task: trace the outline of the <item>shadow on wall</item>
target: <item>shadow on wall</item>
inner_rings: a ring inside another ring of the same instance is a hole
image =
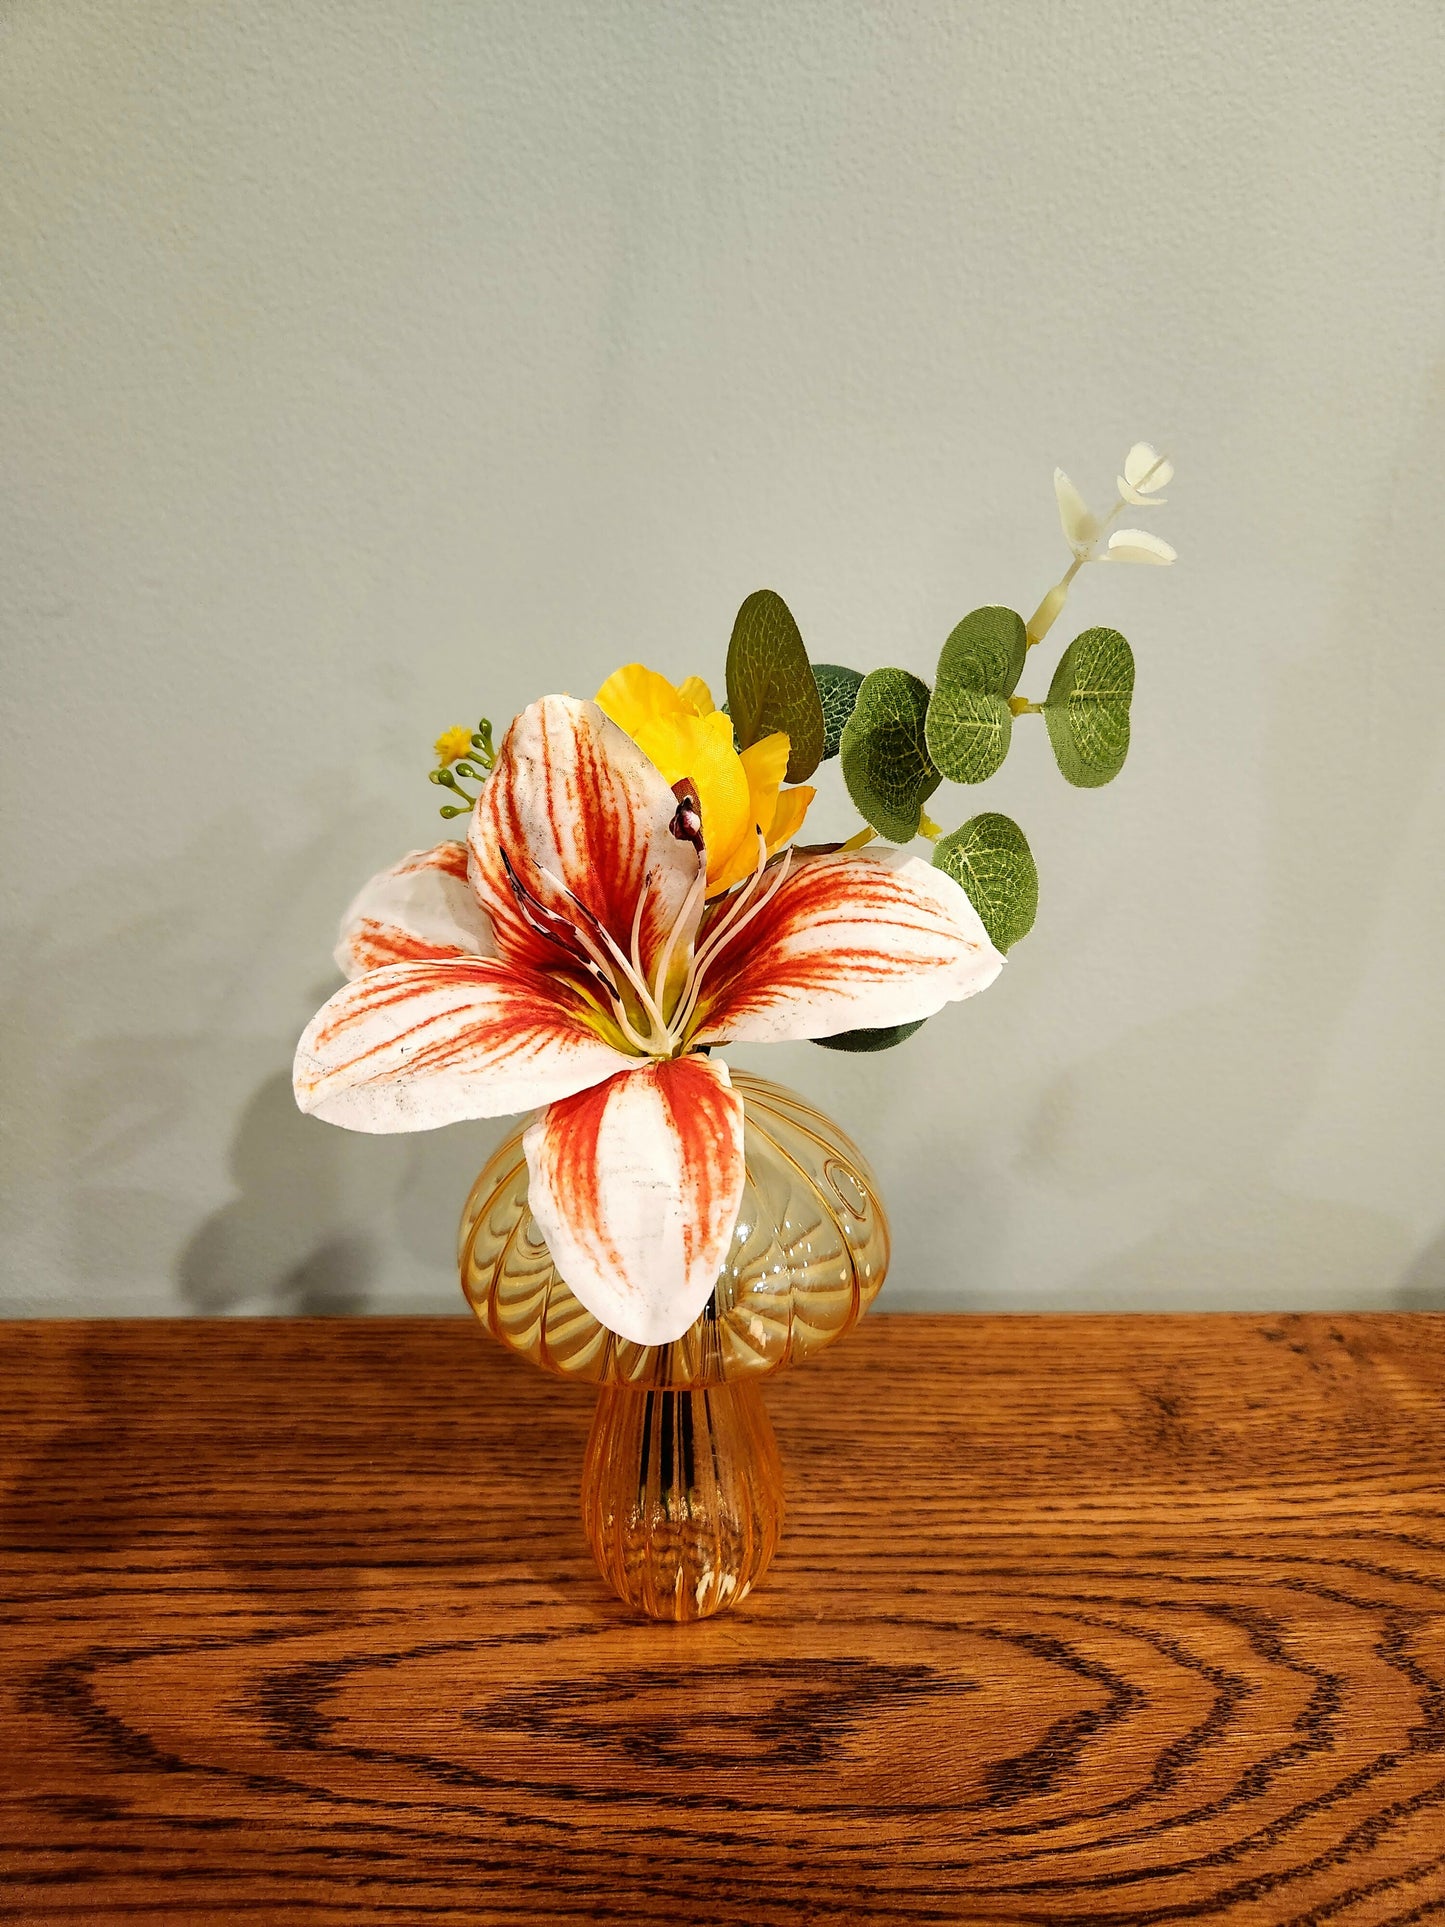
[[[32,927],[9,935],[1,1028],[6,1095],[26,1127],[8,1139],[0,1231],[14,1260],[0,1279],[0,1310],[14,1314],[248,1313],[341,1314],[370,1310],[463,1311],[454,1268],[456,1218],[473,1179],[508,1125],[498,1121],[406,1138],[369,1137],[332,1128],[297,1112],[290,1086],[291,1051],[305,1021],[337,985],[317,953],[317,904],[342,904],[376,862],[376,826],[351,819],[280,855],[243,810],[209,819],[190,844],[159,861],[101,867],[89,880],[85,919],[77,922],[72,895],[58,895]],[[234,1192],[211,1210],[222,1160]]]
[[[215,1158],[261,1065],[277,1068],[243,1119],[238,1159],[244,1191],[268,1188],[284,1154],[291,1197],[325,1196],[330,1186],[324,1148],[297,1141],[281,1120],[285,1027],[295,993],[284,980],[318,875],[354,866],[323,838],[279,855],[244,811],[229,811],[204,824],[189,844],[154,860],[94,864],[87,872],[84,916],[77,916],[73,886],[59,890],[32,926],[8,940],[4,1016],[5,1087],[25,1130],[13,1133],[5,1171],[3,1233],[16,1258],[4,1285],[11,1304],[28,1311],[92,1314],[174,1309],[162,1292],[201,1214],[196,1199],[215,1189]],[[224,1309],[265,1285],[264,1270],[242,1283],[236,1253],[248,1240],[241,1232],[208,1281],[193,1272],[197,1307]],[[284,1286],[287,1307],[336,1293],[339,1269],[334,1260]],[[146,847],[151,799],[141,797],[128,824],[134,848]],[[293,1242],[284,1269],[295,1272],[306,1253]]]
[[[237,1310],[288,1315],[348,1315],[370,1310],[464,1311],[454,1269],[456,1225],[473,1180],[514,1122],[500,1118],[402,1138],[372,1138],[305,1118],[296,1108],[289,1072],[278,1072],[263,1083],[246,1104],[233,1140],[229,1168],[238,1195],[211,1214],[187,1241],[176,1268],[179,1294],[189,1308],[207,1316]],[[379,1252],[389,1247],[402,1261],[406,1276],[386,1278]]]
[[[1357,1141],[1322,1144],[1316,1118],[1340,1115],[1341,1105],[1315,1106],[1331,1050],[1377,957],[1376,933],[1403,863],[1402,830],[1417,812],[1441,747],[1445,700],[1445,657],[1421,632],[1419,609],[1400,604],[1391,557],[1433,542],[1433,469],[1443,432],[1440,384],[1432,406],[1420,409],[1381,517],[1360,539],[1355,571],[1316,662],[1275,671],[1267,731],[1264,909],[1249,975],[1233,995],[1141,1028],[1076,1064],[1046,1090],[1034,1115],[1025,1161],[1054,1184],[1081,1195],[1116,1178],[1117,1147],[1127,1144],[1135,1173],[1184,1199],[1144,1241],[1078,1280],[1091,1299],[1123,1309],[1159,1307],[1162,1289],[1172,1308],[1251,1309],[1276,1303],[1343,1308],[1379,1304],[1388,1279],[1404,1309],[1445,1308],[1445,1230],[1411,1262],[1417,1234],[1397,1217],[1329,1192],[1329,1172],[1385,1164],[1391,1152],[1360,1122]],[[1361,731],[1386,729],[1395,741],[1391,755],[1374,754],[1369,784],[1351,781]],[[1300,1139],[1316,1144],[1323,1176],[1307,1193],[1290,1185],[1291,1155]],[[1411,1066],[1379,1064],[1380,1081],[1417,1107],[1428,1102]],[[1230,932],[1215,929],[1200,939],[1227,945]],[[1394,1031],[1405,1053],[1408,1024]]]
[[[205,1220],[186,1245],[176,1269],[180,1294],[190,1308],[202,1314],[224,1313],[262,1296],[264,1310],[293,1315],[350,1314],[364,1310],[376,1263],[370,1243],[364,1236],[334,1230],[342,1205],[340,1158],[346,1148],[298,1112],[288,1075],[280,1072],[261,1085],[244,1109],[232,1144],[231,1171],[239,1195]]]
[[[513,1123],[495,1119],[406,1138],[369,1138],[304,1117],[296,1107],[288,1071],[268,1077],[245,1106],[233,1142],[229,1167],[238,1195],[210,1215],[189,1239],[176,1267],[179,1294],[193,1311],[210,1315],[238,1310],[289,1315],[348,1315],[372,1309],[462,1312],[465,1308],[454,1278],[456,1225],[472,1181]],[[394,1245],[410,1276],[387,1282],[377,1255],[383,1244]],[[419,1272],[423,1282],[415,1303],[408,1302]],[[387,1291],[384,1305],[374,1302],[378,1290]]]
[[[1397,1303],[1403,1311],[1445,1311],[1445,1229],[1439,1235],[1419,1254],[1403,1280],[1397,1295]]]
[[[190,844],[161,860],[100,867],[89,880],[85,919],[77,921],[72,894],[58,895],[31,927],[8,933],[3,1012],[4,1088],[24,1127],[8,1139],[0,1227],[10,1258],[0,1286],[5,1313],[96,1315],[147,1311],[339,1313],[389,1309],[460,1309],[452,1263],[457,1210],[490,1145],[483,1125],[449,1145],[343,1134],[297,1113],[288,1080],[291,1049],[306,1019],[335,986],[335,978],[298,979],[297,959],[315,955],[316,903],[342,902],[368,868],[374,831],[351,822],[280,856],[240,810],[208,820]],[[223,1161],[235,1193],[207,1214]]]

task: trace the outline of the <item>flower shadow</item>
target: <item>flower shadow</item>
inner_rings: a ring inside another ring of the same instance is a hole
[[[297,1112],[288,1075],[279,1072],[264,1081],[244,1107],[232,1143],[230,1165],[238,1195],[206,1218],[188,1240],[175,1267],[180,1296],[198,1313],[213,1315],[238,1309],[294,1315],[347,1315],[365,1311],[376,1266],[374,1251],[364,1233],[336,1229],[343,1206],[342,1162],[348,1146]]]

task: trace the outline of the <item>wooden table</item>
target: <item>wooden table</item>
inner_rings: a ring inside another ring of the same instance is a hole
[[[769,1397],[790,1474],[789,1529],[766,1586],[738,1612],[689,1629],[630,1622],[594,1578],[574,1510],[589,1393],[542,1379],[456,1319],[1,1325],[0,1918],[30,1922],[417,1922],[1036,1923],[1408,1923],[1445,1920],[1445,1317],[917,1318],[873,1317],[837,1352],[780,1380]]]

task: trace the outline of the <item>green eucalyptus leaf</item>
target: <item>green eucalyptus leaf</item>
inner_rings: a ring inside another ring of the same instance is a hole
[[[1006,701],[988,692],[957,688],[936,688],[929,708],[926,737],[928,749],[940,771],[952,781],[967,784],[982,782],[995,773],[1006,757],[1011,740],[1012,718]]]
[[[1096,787],[1111,781],[1124,766],[1130,739],[1129,712],[1135,677],[1134,659],[1129,644],[1118,631],[1098,627],[1081,633],[1062,656],[1042,709],[1059,770],[1073,786]]]
[[[782,598],[769,589],[748,595],[737,615],[725,664],[728,706],[739,745],[745,748],[777,730],[787,733],[790,748],[786,779],[795,784],[810,775],[823,757],[825,731],[822,702],[797,625]]]
[[[970,612],[954,628],[941,650],[938,669],[938,683],[961,684],[1006,696],[1013,693],[1023,669],[1027,647],[1024,619],[1016,612],[1003,606],[989,605]]]
[[[1018,613],[1000,606],[987,606],[971,612],[953,630],[941,651],[936,682],[927,717],[926,740],[933,762],[944,776],[958,783],[979,783],[994,773],[1006,757],[1011,740],[1012,716],[1007,699],[1020,679],[1027,648],[1025,625]]]
[[[813,664],[812,672],[818,687],[824,717],[825,733],[822,760],[828,760],[838,755],[843,727],[854,709],[858,691],[864,679],[862,672],[834,664]]]
[[[858,1029],[812,1040],[821,1047],[850,1052],[873,1052],[891,1048],[901,1043],[921,1029],[926,1018],[914,1022],[872,1029]]]
[[[964,888],[997,950],[1004,953],[1029,932],[1035,920],[1038,901],[1038,872],[1024,833],[1013,820],[999,813],[982,813],[936,843],[932,862]]]
[[[891,667],[873,671],[863,678],[852,713],[842,731],[840,754],[842,772],[852,801],[872,827],[895,843],[907,843],[917,833],[921,809],[942,780],[925,747],[925,725],[929,695],[927,685],[907,671]]]

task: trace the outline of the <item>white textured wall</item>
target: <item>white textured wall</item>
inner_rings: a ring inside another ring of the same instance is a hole
[[[453,1219],[497,1126],[369,1141],[296,1116],[287,1087],[293,1037],[327,991],[334,918],[362,876],[440,830],[425,772],[438,729],[559,686],[585,693],[624,659],[719,676],[734,607],[756,585],[783,591],[818,657],[929,670],[953,620],[986,599],[1032,606],[1061,559],[1049,478],[1056,460],[1098,492],[1136,435],[1168,444],[1180,474],[1158,526],[1182,551],[1175,571],[1089,571],[1070,616],[1123,626],[1140,659],[1134,748],[1122,779],[1098,794],[1065,788],[1035,727],[985,792],[940,792],[947,822],[996,806],[1024,822],[1043,872],[1041,921],[996,988],[888,1059],[851,1059],[797,1045],[747,1057],[851,1119],[883,1175],[898,1227],[894,1306],[1175,1308],[1445,1304],[1445,952],[1439,204],[1442,15],[1434,0],[876,4],[333,0],[122,6],[15,2],[0,15],[6,907],[4,1308],[19,1313],[453,1308]]]

